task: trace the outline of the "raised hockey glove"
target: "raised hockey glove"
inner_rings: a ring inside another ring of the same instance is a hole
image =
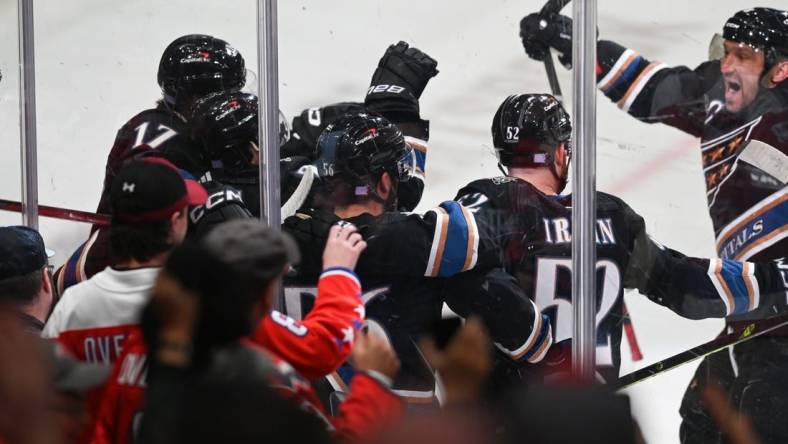
[[[520,23],[520,35],[523,46],[528,56],[537,61],[542,61],[547,57],[549,48],[555,49],[559,54],[559,61],[569,70],[572,65],[572,18],[553,13],[543,16],[538,13],[532,13],[523,18]]]
[[[428,55],[416,48],[409,47],[407,43],[401,41],[394,45],[390,45],[380,60],[377,68],[373,74],[365,100],[365,106],[371,110],[385,115],[392,112],[399,113],[413,113],[417,118],[419,114],[419,105],[418,101],[429,80],[438,74],[437,61]]]

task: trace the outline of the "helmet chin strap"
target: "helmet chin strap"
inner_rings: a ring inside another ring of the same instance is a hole
[[[566,186],[568,181],[569,167],[569,160],[567,159],[565,166],[565,173],[563,176],[559,175],[556,169],[555,162],[550,163],[549,168],[550,171],[556,180],[557,184],[556,194],[560,194],[564,190]]]

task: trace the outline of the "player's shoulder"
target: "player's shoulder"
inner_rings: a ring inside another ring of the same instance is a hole
[[[752,129],[751,138],[763,142],[784,153],[788,153],[788,93],[780,95],[775,94],[775,98],[768,108],[762,113],[758,122]]]
[[[352,112],[361,112],[365,110],[363,104],[356,102],[340,102],[319,107],[309,108],[303,110],[300,114],[293,118],[292,125],[291,138],[279,148],[283,157],[298,155],[312,158],[315,154],[314,147],[322,131],[332,122],[345,114]]]
[[[622,199],[617,196],[610,194],[605,192],[597,191],[596,196],[596,203],[598,211],[619,211],[627,209],[630,209],[629,205]]]
[[[317,128],[323,128],[338,118],[345,114],[352,112],[361,112],[365,109],[363,103],[355,102],[340,102],[336,103],[330,104],[321,107],[304,109],[295,120],[300,120],[301,124]]]
[[[510,188],[517,187],[521,181],[516,178],[508,176],[497,176],[497,177],[477,179],[470,182],[461,188],[458,192],[456,197],[458,198],[468,194],[475,193],[494,194],[499,193]]]
[[[474,180],[460,189],[455,196],[456,201],[469,208],[484,206],[490,209],[500,209],[511,210],[515,208],[523,208],[531,204],[539,205],[538,203],[544,195],[528,182],[518,178],[507,176],[496,177]]]
[[[609,217],[622,221],[625,225],[631,229],[638,229],[642,224],[643,218],[627,203],[619,197],[608,193],[598,191],[596,195],[596,207],[597,215],[602,218]]]
[[[146,109],[138,113],[129,119],[123,126],[124,129],[133,130],[146,123],[151,124],[159,124],[168,126],[176,130],[185,126],[187,122],[183,116],[176,112],[161,106]]]

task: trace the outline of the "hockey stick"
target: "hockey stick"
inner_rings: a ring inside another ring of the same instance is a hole
[[[643,357],[626,305],[624,303],[624,321],[623,325],[630,347],[631,356],[633,361],[640,361]],[[563,104],[563,99],[559,81],[558,81],[552,54],[548,49],[548,54],[544,61],[546,71],[552,94]],[[558,13],[572,0],[549,0],[538,13],[542,16],[553,13]]]
[[[623,326],[628,342],[630,349],[632,361],[635,362],[642,360],[643,356],[636,336],[626,303],[624,301],[623,308]]]
[[[621,377],[609,385],[615,390],[623,389],[667,371],[706,356],[730,346],[735,345],[788,325],[788,314],[755,321],[746,326],[743,330],[737,331],[720,336],[710,341],[652,364]]]
[[[548,47],[548,52],[544,62],[545,68],[552,94],[561,102],[563,102],[562,94],[559,81],[558,81],[552,54]],[[552,13],[558,13],[572,0],[548,0],[539,13],[542,16]]]
[[[110,217],[104,214],[100,214],[77,210],[48,206],[38,205],[39,215],[52,218],[88,223],[106,226],[110,224]],[[22,205],[20,202],[3,199],[0,199],[0,210],[15,212],[22,212]]]
[[[312,166],[309,166],[304,169],[301,181],[289,199],[281,208],[281,219],[283,220],[295,214],[298,209],[304,204],[308,196],[317,173]]]

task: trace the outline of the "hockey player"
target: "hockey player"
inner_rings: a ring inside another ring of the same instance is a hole
[[[548,314],[553,327],[555,344],[545,357],[543,371],[549,374],[570,370],[570,341],[572,332],[571,263],[571,196],[560,196],[568,176],[571,126],[568,114],[553,96],[545,94],[522,94],[506,97],[493,118],[492,135],[501,166],[508,169],[505,176],[471,182],[457,193],[457,200],[473,212],[480,228],[479,237],[495,239],[504,253],[505,269],[516,277],[544,314]],[[778,301],[786,293],[778,267],[770,262],[765,264],[692,258],[658,244],[646,234],[644,221],[624,201],[599,191],[596,196],[597,214],[595,236],[597,247],[597,280],[600,284],[597,305],[597,374],[606,382],[618,377],[622,328],[623,288],[632,288],[683,316],[694,319],[741,314]]]
[[[449,201],[423,215],[397,212],[397,188],[405,173],[401,160],[406,148],[404,137],[397,127],[382,117],[365,114],[349,114],[329,125],[318,140],[320,156],[315,165],[323,181],[321,190],[333,204],[334,214],[312,209],[302,211],[284,221],[283,228],[298,241],[303,259],[293,275],[285,279],[285,307],[288,314],[297,319],[308,313],[314,299],[314,287],[321,265],[318,253],[324,242],[326,228],[340,220],[353,223],[369,244],[360,259],[357,269],[365,288],[363,297],[368,329],[389,339],[403,364],[394,384],[394,390],[414,406],[435,403],[435,377],[415,345],[428,323],[440,319],[444,295],[444,278],[472,269],[486,270],[487,264],[498,263],[498,250],[482,236],[471,213],[456,202]],[[478,305],[465,294],[445,293],[447,302],[462,315],[477,314],[482,317],[499,349],[512,359],[525,364],[541,361],[552,339],[549,323],[520,290],[513,278],[495,269],[480,275],[463,275],[465,292],[489,296],[489,303]],[[346,393],[346,384],[352,373],[343,368],[329,379],[333,390]],[[333,395],[328,399],[333,405],[341,395]]]
[[[293,194],[299,184],[310,170],[298,170],[302,166],[314,162],[320,154],[316,149],[317,140],[324,129],[338,118],[349,113],[371,112],[378,113],[397,126],[403,133],[409,149],[402,160],[407,176],[399,183],[397,200],[400,211],[413,211],[422,196],[429,135],[429,121],[421,119],[419,100],[429,80],[438,74],[437,61],[420,50],[401,41],[389,46],[380,60],[371,80],[364,102],[341,102],[318,108],[309,108],[293,119],[291,137],[281,146],[282,168],[282,201]],[[316,204],[309,198],[304,198],[304,205]]]
[[[158,82],[163,95],[154,108],[143,111],[133,117],[118,130],[112,149],[108,155],[102,192],[97,212],[103,214],[109,214],[111,207],[109,191],[115,176],[122,166],[153,151],[163,156],[194,178],[200,178],[210,167],[203,153],[189,140],[186,115],[196,98],[209,93],[226,90],[239,90],[244,86],[246,73],[244,60],[239,52],[223,40],[207,35],[192,34],[180,37],[169,44],[162,54],[158,70]],[[108,238],[106,230],[94,224],[89,239],[76,250],[69,259],[55,274],[56,287],[61,293],[71,286],[89,278],[111,264],[108,249]]]
[[[157,76],[162,95],[155,108],[145,110],[133,117],[119,130],[107,160],[104,188],[97,212],[108,213],[108,192],[114,176],[126,159],[143,150],[167,150],[173,157],[169,159],[180,167],[187,170],[199,178],[208,166],[203,158],[189,146],[185,115],[197,98],[215,92],[229,90],[239,90],[244,86],[246,77],[245,62],[240,53],[224,40],[209,35],[191,34],[176,39],[165,48],[160,61]]]
[[[683,66],[671,67],[650,60],[612,41],[598,40],[597,83],[604,94],[631,115],[647,123],[662,122],[701,139],[702,164],[706,180],[708,207],[714,229],[718,254],[723,259],[750,260],[776,260],[788,256],[788,189],[788,134],[785,124],[788,112],[788,12],[769,8],[753,8],[737,12],[723,26],[724,58],[699,64],[694,70]],[[784,370],[788,364],[788,343],[785,339],[786,332],[782,330],[733,347],[732,353],[722,352],[711,356],[702,363],[690,387],[700,387],[711,377],[729,386],[734,405],[752,415],[763,440],[778,442],[788,441],[788,425],[773,413],[788,410],[788,375]],[[526,52],[537,60],[543,59],[549,46],[561,52],[560,60],[566,65],[571,64],[571,19],[555,14],[544,16],[533,13],[522,20],[520,33]],[[681,432],[683,442],[716,442],[720,439],[715,424],[702,409],[696,390],[687,391],[682,411],[684,421]],[[730,318],[728,328],[741,329],[747,321],[773,314],[775,308],[763,305],[761,309],[747,315]]]
[[[210,168],[205,178],[231,186],[239,190],[242,199],[253,216],[259,216],[259,174],[260,154],[258,142],[258,99],[255,95],[238,91],[227,91],[207,95],[197,100],[189,111],[190,129],[189,137],[210,163]]]

